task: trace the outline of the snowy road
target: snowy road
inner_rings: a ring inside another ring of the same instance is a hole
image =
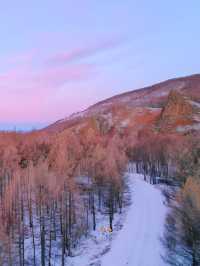
[[[159,189],[143,181],[140,176],[134,174],[130,179],[130,186],[133,202],[130,207],[123,227],[114,240],[111,246],[111,250],[102,257],[101,266],[163,266],[165,265],[160,255],[162,252],[162,246],[160,242],[160,238],[162,235],[164,227],[164,222],[167,210],[163,202],[163,197]]]

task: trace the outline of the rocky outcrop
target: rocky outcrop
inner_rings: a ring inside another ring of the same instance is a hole
[[[191,128],[191,126],[195,123],[194,118],[197,114],[198,116],[198,111],[197,109],[189,98],[183,94],[178,91],[174,90],[172,90],[169,94],[168,99],[166,104],[163,108],[160,115],[158,122],[158,128],[162,131],[174,131],[179,127]]]

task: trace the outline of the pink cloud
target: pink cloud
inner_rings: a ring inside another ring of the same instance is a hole
[[[44,59],[44,55],[35,51],[28,53],[16,55],[7,60],[13,68],[0,73],[0,122],[8,122],[12,121],[23,122],[29,122],[33,121],[45,122],[60,118],[58,114],[64,114],[66,108],[66,114],[74,111],[73,107],[78,108],[84,105],[83,100],[79,96],[75,94],[74,89],[78,87],[79,95],[84,81],[87,81],[96,76],[97,67],[93,64],[76,62],[80,59],[84,59],[97,53],[113,48],[119,44],[119,40],[115,39],[72,49],[67,52],[61,52],[48,56],[48,59]],[[77,97],[81,103],[77,103]]]
[[[0,74],[0,122],[4,122],[15,121],[19,122],[30,121],[40,121],[45,122],[51,119],[47,113],[52,113],[51,107],[53,102],[61,90],[63,86],[66,87],[66,83],[73,82],[74,83],[86,80],[96,73],[93,65],[89,64],[79,64],[64,66],[52,66],[34,67],[30,64],[23,64],[18,67]],[[53,111],[56,113],[60,107],[58,102],[58,109]],[[66,105],[66,113],[67,111],[67,103]]]

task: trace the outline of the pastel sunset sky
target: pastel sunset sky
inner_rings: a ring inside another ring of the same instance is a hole
[[[158,0],[59,0],[55,1],[47,0],[9,0],[1,2],[0,15],[0,32],[1,36],[0,47],[0,129],[13,129],[16,125],[17,129],[39,128],[75,112],[79,111],[98,101],[116,94],[148,85],[170,78],[199,73],[200,65],[199,55],[200,51],[200,0],[170,0],[166,1]]]

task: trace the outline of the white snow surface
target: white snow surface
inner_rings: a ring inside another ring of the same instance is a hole
[[[160,189],[147,183],[142,180],[141,175],[134,174],[131,177],[130,187],[132,196],[132,203],[129,210],[122,229],[114,240],[110,250],[102,259],[101,266],[162,266],[166,265],[163,261],[161,257],[164,253],[160,239],[163,233],[166,214],[167,212],[167,207],[163,204],[164,199]]]
[[[200,123],[195,123],[197,124],[182,126],[178,126],[176,129],[177,132],[186,132],[192,130],[198,130],[196,131],[200,130]]]
[[[114,224],[114,229],[113,233],[102,233],[99,229],[108,225],[107,220],[102,220],[96,231],[91,234],[88,239],[83,242],[74,258],[67,258],[67,265],[74,266],[165,266],[160,254],[164,255],[164,251],[160,239],[163,233],[167,208],[164,204],[164,198],[159,187],[151,185],[143,180],[143,175],[133,174],[129,174],[129,185],[131,197],[131,203],[125,210],[123,214],[116,217]]]
[[[195,107],[200,108],[200,103],[198,102],[192,101],[188,101]]]

